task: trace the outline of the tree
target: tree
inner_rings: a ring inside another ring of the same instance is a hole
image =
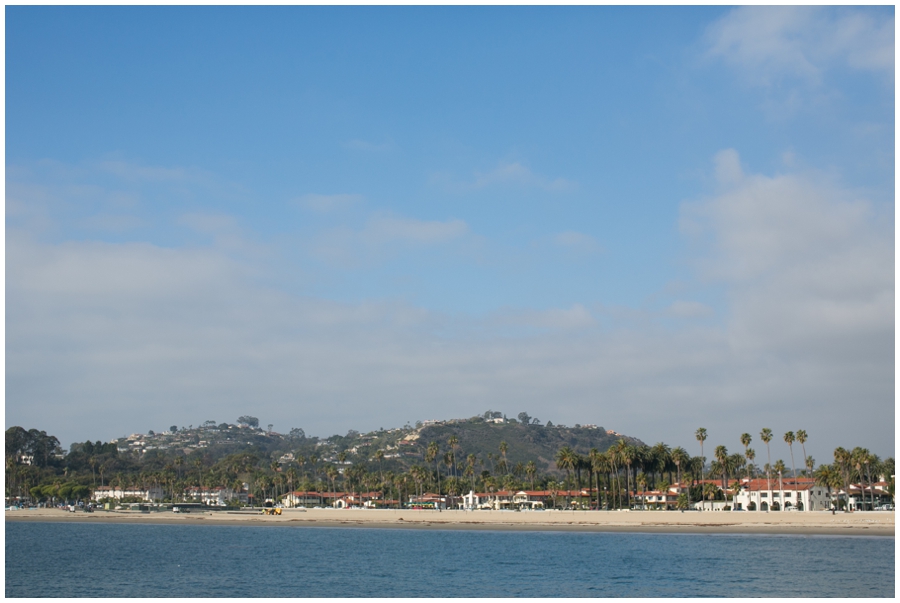
[[[785,495],[784,497],[783,478],[783,474],[786,468],[784,463],[780,458],[775,464],[774,468],[778,476],[780,496],[779,499],[779,510],[784,510],[784,503]]]
[[[671,458],[676,467],[677,481],[680,487],[682,487],[681,470],[682,464],[686,464],[689,460],[689,456],[686,450],[681,447],[676,447],[671,453]]]
[[[727,492],[727,487],[728,465],[727,466],[728,455],[727,448],[723,445],[721,445],[716,447],[714,454],[721,467],[722,485],[722,490]]]
[[[520,412],[517,417],[518,417],[519,422],[523,424],[524,425],[529,425],[531,421],[531,417],[529,416],[527,412]]]
[[[525,470],[526,474],[527,474],[531,481],[532,490],[534,490],[534,482],[537,471],[536,465],[534,461],[530,460],[526,465]]]
[[[767,475],[767,490],[770,495],[771,493],[770,473],[771,461],[770,449],[769,444],[773,437],[772,429],[767,428],[762,428],[760,436],[761,440],[766,444],[767,450],[766,477]]]
[[[832,507],[835,506],[832,496],[832,488],[839,489],[841,480],[840,473],[830,465],[821,465],[814,475],[816,485],[827,487],[828,497]]]
[[[169,431],[174,434],[175,432],[176,434],[178,430],[177,425],[172,425],[171,427],[170,425]]]
[[[806,459],[807,457],[805,450],[805,443],[808,438],[807,432],[804,430],[798,430],[796,433],[796,439],[802,445],[803,458]]]
[[[259,425],[259,419],[255,417],[245,415],[238,418],[237,421],[238,425],[242,425],[254,428],[257,428]]]
[[[747,452],[747,451],[752,440],[752,436],[748,433],[741,434],[740,440],[742,444],[745,448],[745,457]],[[748,479],[749,477],[749,466],[748,468]]]
[[[436,478],[438,486],[438,494],[440,494],[440,474],[438,466],[439,446],[436,442],[432,441],[427,446],[425,459],[427,463],[434,461]]]
[[[796,474],[794,458],[792,449],[792,445],[795,440],[795,434],[791,431],[787,431],[784,436],[784,441],[789,445],[792,463],[792,475],[796,489]]]
[[[448,441],[450,447],[451,463],[451,469],[452,467],[454,477],[456,476],[455,453],[458,446],[459,441],[457,435],[451,435]]]
[[[700,442],[701,448],[701,459],[703,464],[705,465],[705,458],[703,450],[703,445],[707,437],[707,429],[700,427],[702,428],[698,428],[695,434],[696,439]],[[701,482],[704,479],[703,474],[703,469],[701,469]]]
[[[570,480],[571,472],[574,469],[576,461],[574,452],[570,447],[566,446],[558,450],[556,457],[556,465],[557,467],[566,471],[566,478],[567,484]],[[570,487],[571,486],[567,486],[567,492]]]

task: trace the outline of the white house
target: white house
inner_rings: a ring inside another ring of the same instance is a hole
[[[235,492],[231,488],[219,487],[209,488],[205,487],[203,488],[192,487],[187,490],[186,495],[197,502],[211,506],[227,506],[228,501],[236,499],[245,504],[248,500],[247,493],[242,491]]]
[[[826,510],[831,508],[831,501],[826,487],[816,485],[814,479],[802,477],[795,478],[775,477],[768,479],[742,479],[740,489],[734,498],[734,508],[755,511],[770,511],[793,509],[801,511],[809,511]]]
[[[121,500],[124,498],[138,498],[144,501],[150,502],[159,501],[164,498],[164,493],[162,487],[158,486],[152,486],[146,489],[140,488],[122,488],[107,486],[96,487],[92,495],[92,500],[97,501],[104,499],[110,499]]]

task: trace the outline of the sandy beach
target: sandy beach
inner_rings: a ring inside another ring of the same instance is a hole
[[[32,521],[208,525],[236,525],[298,527],[332,527],[421,529],[618,532],[767,534],[880,536],[894,536],[894,512],[831,513],[827,512],[776,512],[768,513],[746,512],[599,511],[483,511],[379,510],[285,509],[281,517],[244,512],[217,511],[180,514],[168,512],[103,511],[73,513],[55,509],[26,509],[5,512],[6,521]]]

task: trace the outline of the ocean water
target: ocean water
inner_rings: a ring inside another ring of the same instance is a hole
[[[6,597],[672,597],[695,596],[736,597],[894,597],[894,538],[799,536],[467,531],[334,528],[6,522]]]

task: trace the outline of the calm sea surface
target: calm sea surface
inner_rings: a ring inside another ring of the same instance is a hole
[[[860,537],[691,535],[603,533],[513,532],[223,526],[128,525],[6,522],[6,597],[475,597],[641,597],[658,596],[787,597],[894,597],[894,538]]]

